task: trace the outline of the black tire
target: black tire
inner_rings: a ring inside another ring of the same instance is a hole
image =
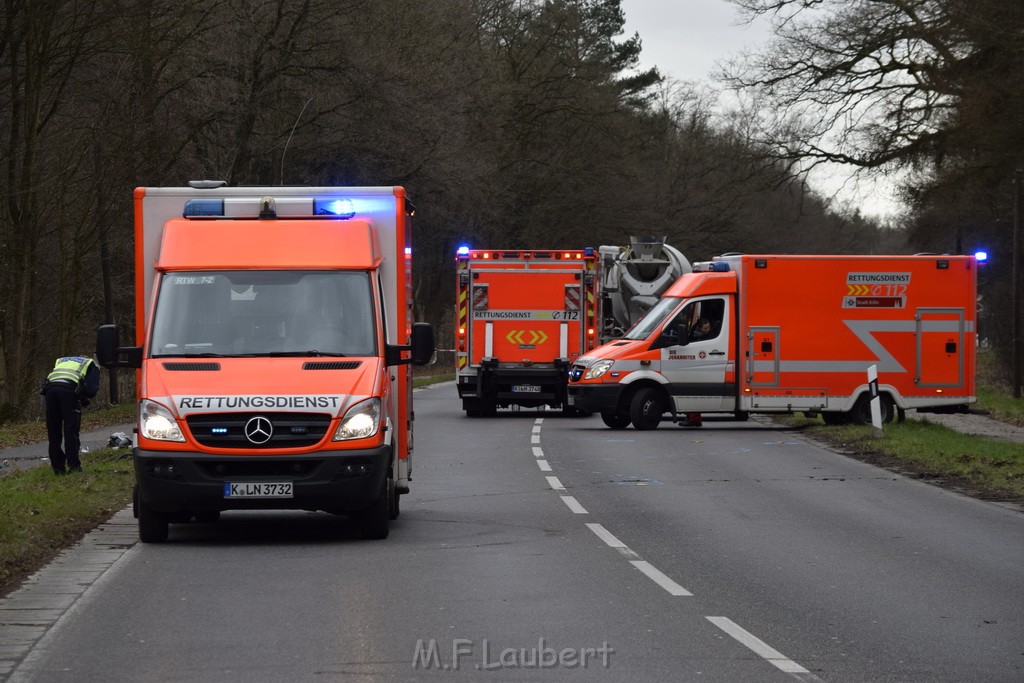
[[[363,538],[380,540],[389,537],[389,523],[391,511],[390,497],[389,493],[393,486],[393,480],[388,476],[376,501],[368,508],[360,512],[356,517],[360,532]]]
[[[848,424],[849,421],[847,413],[829,411],[821,412],[822,419],[826,425],[835,426]]]
[[[650,387],[644,387],[639,389],[633,397],[630,406],[630,419],[635,429],[640,430],[654,430],[660,423],[665,409],[661,394],[657,389]]]
[[[617,430],[625,429],[630,423],[630,419],[628,415],[622,415],[614,413],[601,412],[601,417],[603,421],[609,428]]]
[[[872,425],[871,408],[871,397],[867,394],[863,394],[856,402],[850,414],[850,423],[862,425]],[[880,402],[879,403],[881,420],[883,424],[888,424],[893,421],[895,414],[895,405],[891,397],[887,394],[883,393],[879,395]]]
[[[162,543],[167,541],[169,529],[169,515],[153,510],[139,495],[138,500],[138,528],[140,541],[144,543]]]
[[[394,484],[394,480],[389,477],[388,481],[389,483],[388,489],[389,503],[389,520],[396,520],[400,515],[400,503],[401,495],[398,493],[397,488]]]
[[[734,420],[744,422],[749,421],[750,415],[748,411],[735,411],[734,414]]]

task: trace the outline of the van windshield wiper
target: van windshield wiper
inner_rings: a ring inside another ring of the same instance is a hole
[[[221,358],[230,357],[230,355],[226,354],[207,352],[201,353],[184,353],[162,354],[152,354],[151,358]]]
[[[278,357],[347,357],[347,354],[322,352],[317,350],[310,350],[308,351],[285,351],[269,352],[258,354],[248,354],[255,356]]]

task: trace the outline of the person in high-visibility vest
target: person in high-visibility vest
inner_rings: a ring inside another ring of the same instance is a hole
[[[54,367],[47,377],[42,390],[45,400],[50,462],[55,474],[62,475],[69,471],[81,472],[80,444],[81,408],[89,403],[99,390],[100,374],[96,363],[90,358],[82,356],[69,356],[57,359]]]

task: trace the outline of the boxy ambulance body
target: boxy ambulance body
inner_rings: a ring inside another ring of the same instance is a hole
[[[958,410],[975,401],[976,303],[977,260],[967,256],[833,256],[733,255],[694,265],[694,272],[680,277],[652,310],[621,339],[602,346],[577,360],[570,373],[569,400],[580,409],[599,413],[611,428],[655,429],[666,412],[676,419],[689,412],[734,414],[741,419],[752,413],[820,412],[827,423],[870,422],[868,366],[876,366],[883,419],[891,420],[894,411],[912,409]],[[710,333],[695,339],[693,328],[702,317],[711,323]]]
[[[468,416],[492,415],[499,406],[565,407],[569,367],[578,356],[597,346],[597,256],[593,250],[491,250],[461,248],[457,257],[457,297],[456,366],[458,395]]]
[[[117,348],[117,327],[101,326],[97,344],[101,365],[139,367],[137,443],[133,453],[140,538],[148,543],[167,540],[169,521],[215,520],[223,509],[309,509],[354,516],[367,537],[384,538],[398,511],[399,494],[409,490],[413,444],[411,363],[425,364],[434,353],[431,327],[412,323],[410,215],[403,187],[226,187],[220,182],[201,181],[182,188],[138,188],[135,192],[136,347]]]

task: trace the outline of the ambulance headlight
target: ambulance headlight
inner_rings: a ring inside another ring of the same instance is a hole
[[[594,363],[588,367],[584,375],[584,379],[597,379],[601,377],[611,368],[614,363],[612,360],[602,360]]]
[[[139,431],[142,436],[152,440],[176,442],[184,442],[185,438],[171,412],[163,406],[150,400],[143,400],[140,404]]]
[[[366,438],[375,435],[379,429],[380,417],[380,398],[372,398],[355,405],[348,410],[342,419],[341,423],[332,440],[337,441]]]

